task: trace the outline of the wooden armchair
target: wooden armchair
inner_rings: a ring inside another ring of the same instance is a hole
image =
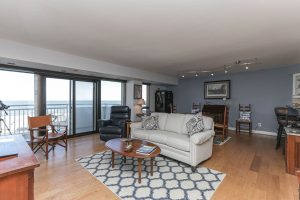
[[[67,133],[68,129],[67,125],[60,125],[59,128],[63,127],[63,129],[57,129],[55,125],[52,124],[52,119],[51,115],[45,115],[47,116],[29,117],[28,118],[28,122],[30,134],[30,145],[33,151],[36,152],[40,149],[42,149],[45,153],[47,161],[48,159],[48,155],[51,150],[54,150],[55,146],[58,145],[64,147],[67,152]],[[47,127],[51,127],[51,130],[48,130]],[[45,150],[43,147],[45,144]],[[50,150],[49,148],[50,145]]]

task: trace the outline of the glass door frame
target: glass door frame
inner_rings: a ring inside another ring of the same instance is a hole
[[[73,123],[71,127],[72,129],[72,135],[76,136],[81,135],[86,135],[91,133],[95,133],[97,130],[96,122],[97,120],[96,116],[97,117],[96,113],[98,113],[97,110],[97,104],[96,102],[98,101],[97,92],[97,82],[99,82],[94,80],[80,79],[73,79],[71,83],[71,87],[72,95],[71,93],[72,99],[71,98],[72,104],[72,123]],[[76,133],[76,94],[76,83],[77,81],[86,82],[92,83],[93,85],[93,130],[91,131],[86,132]]]

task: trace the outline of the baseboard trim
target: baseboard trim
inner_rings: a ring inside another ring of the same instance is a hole
[[[252,132],[256,134],[260,134],[265,135],[272,136],[276,137],[277,135],[277,133],[273,132],[264,131],[258,130],[253,130]],[[230,127],[227,129],[232,130],[234,130],[235,132],[236,128],[234,127]],[[243,132],[245,132],[244,130]]]

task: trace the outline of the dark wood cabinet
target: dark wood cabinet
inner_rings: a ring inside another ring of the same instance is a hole
[[[163,112],[170,113],[172,112],[173,104],[173,95],[172,91],[161,90],[157,90],[155,94],[155,112]]]
[[[21,135],[16,135],[14,136],[4,136],[0,137],[1,142],[6,141],[10,141],[12,145],[9,145],[8,148],[13,148],[18,154],[17,156],[5,158],[0,158],[0,199],[7,200],[34,200],[34,169],[39,166],[39,163],[31,149],[25,141]]]
[[[286,148],[286,156],[285,154],[286,160],[286,168],[288,173],[296,175],[296,171],[299,171],[300,169],[300,134],[290,132],[287,128],[286,131],[287,131]]]

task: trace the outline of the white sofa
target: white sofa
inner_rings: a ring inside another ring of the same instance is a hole
[[[163,155],[177,160],[190,165],[194,171],[197,165],[201,162],[210,158],[212,154],[213,138],[215,133],[213,129],[214,126],[213,119],[209,117],[203,116],[204,127],[203,131],[195,134],[190,137],[187,132],[186,124],[193,115],[194,114],[177,114],[157,113],[153,113],[150,115],[154,116],[158,115],[159,130],[143,130],[141,122],[136,122],[131,124],[131,138],[139,139],[148,141],[153,143],[157,145],[161,148],[161,154]]]

